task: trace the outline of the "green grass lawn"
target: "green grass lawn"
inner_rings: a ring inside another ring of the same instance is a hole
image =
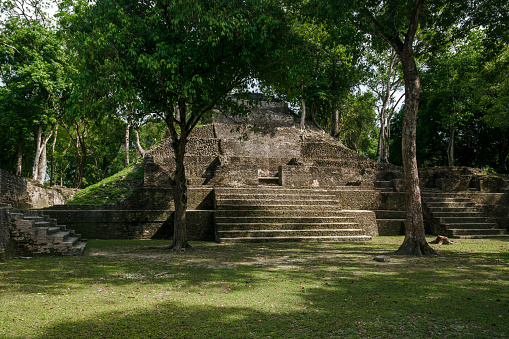
[[[0,338],[323,338],[509,338],[509,240],[462,240],[458,245],[443,246],[433,245],[441,256],[425,258],[390,255],[391,262],[377,262],[372,260],[375,255],[391,253],[402,243],[402,237],[379,237],[368,243],[299,243],[233,244],[193,243],[194,249],[185,253],[173,253],[162,248],[170,242],[158,241],[89,241],[85,257],[35,257],[31,259],[17,259],[0,263]]]

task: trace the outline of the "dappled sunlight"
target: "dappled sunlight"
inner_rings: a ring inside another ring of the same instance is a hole
[[[160,242],[120,242],[91,242],[84,257],[35,257],[29,260],[14,260],[0,264],[0,329],[7,338],[116,337],[230,337],[235,338],[258,337],[416,337],[447,337],[454,328],[455,336],[502,337],[509,329],[504,319],[509,311],[509,274],[506,242],[467,241],[441,250],[442,255],[431,257],[398,256],[387,254],[400,243],[400,238],[381,238],[370,243],[260,244],[219,245],[212,243],[195,243],[192,250],[183,254],[166,250]],[[372,257],[381,253],[391,256],[390,262],[375,262]]]

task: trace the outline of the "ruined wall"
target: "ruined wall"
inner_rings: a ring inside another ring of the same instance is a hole
[[[14,207],[23,209],[28,208],[41,208],[51,206],[57,204],[63,204],[74,196],[78,190],[61,187],[49,187],[39,184],[31,179],[19,177],[0,169],[0,201],[11,204]]]
[[[96,239],[170,239],[173,235],[173,215],[174,207],[171,189],[159,188],[144,188],[138,190],[123,203],[116,205],[63,205],[50,207],[43,210],[45,214],[65,223],[67,227],[73,229],[84,238]],[[187,232],[189,240],[213,241],[215,237],[214,232],[213,215],[214,201],[212,188],[191,188],[188,193]]]
[[[502,176],[491,174],[486,171],[480,169],[465,167],[435,167],[419,169],[419,175],[422,188],[435,188],[450,192],[463,192],[471,190],[486,193],[501,193],[509,191],[509,181]]]
[[[125,210],[107,209],[103,206],[94,206],[94,209],[88,210],[80,209],[75,206],[68,206],[68,209],[61,208],[57,209],[49,208],[44,210],[44,214],[46,214],[53,218],[65,221],[67,227],[73,229],[84,238],[91,239],[171,239],[173,235],[173,222],[174,218],[172,210]],[[213,211],[200,211],[192,210],[187,212],[187,220],[188,225],[187,230],[188,240],[214,241]]]
[[[190,185],[202,185],[207,183],[214,175],[215,171],[219,165],[219,158],[220,152],[219,143],[219,139],[215,138],[212,124],[197,128],[193,131],[186,146],[186,156],[184,160],[186,171],[186,176]],[[170,187],[169,179],[173,172],[175,167],[174,153],[171,144],[171,139],[167,139],[158,146],[148,152],[144,160],[145,169],[144,176],[144,185],[148,187]]]
[[[8,248],[10,241],[9,231],[7,222],[8,218],[7,217],[7,213],[8,207],[2,206],[0,206],[0,261],[2,261],[8,258],[9,257],[8,252]]]

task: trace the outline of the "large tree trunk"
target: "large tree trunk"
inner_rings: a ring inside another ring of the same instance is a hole
[[[38,128],[36,137],[35,142],[35,148],[36,146],[32,172],[32,179],[34,180],[38,180],[39,169],[38,168],[40,162],[39,161],[42,149],[41,147],[42,131],[42,126],[39,126]]]
[[[184,152],[179,150],[175,155],[176,166],[175,175],[173,182],[173,195],[175,208],[174,217],[174,227],[173,242],[170,248],[176,251],[182,251],[191,248],[187,241],[186,222],[186,214],[188,198],[187,197],[187,181],[185,173],[184,160]],[[180,143],[185,145],[186,141],[181,138]]]
[[[46,175],[47,165],[46,151],[46,147],[48,140],[52,137],[53,131],[50,132],[48,136],[44,136],[42,126],[39,126],[35,141],[36,145],[36,149],[32,171],[32,178],[41,184],[43,184]]]
[[[420,97],[420,81],[411,45],[405,47],[398,55],[402,63],[405,83],[405,108],[403,120],[402,137],[402,151],[404,171],[404,177],[406,189],[406,199],[407,205],[405,227],[405,237],[403,243],[395,253],[400,254],[428,255],[436,253],[428,244],[425,238],[425,229],[424,224],[416,154],[416,134],[418,106]]]
[[[339,109],[337,105],[335,105],[334,108],[333,112],[331,125],[330,134],[333,138],[339,139],[339,127],[340,117],[340,113]]]
[[[129,150],[130,128],[130,124],[128,121],[126,125],[125,136],[125,165],[126,167],[129,166],[130,161],[129,158]]]
[[[303,98],[301,98],[301,102],[302,112],[300,123],[300,129],[303,130],[305,129],[306,111],[306,106],[305,99]]]
[[[190,133],[185,123],[181,123],[180,137],[172,133],[172,146],[174,151],[175,161],[175,173],[172,182],[175,209],[174,216],[174,227],[173,242],[170,248],[176,251],[183,251],[191,247],[187,241],[186,222],[186,214],[188,198],[187,197],[187,181],[185,171],[184,159],[185,155],[188,134]],[[181,122],[185,121],[186,117],[186,107],[185,100],[179,103],[179,113]]]
[[[51,159],[50,178],[50,186],[52,186],[54,185],[54,181],[55,161],[55,151],[57,139],[58,131],[58,122],[57,122],[55,127],[55,131],[53,137],[52,148]]]
[[[449,140],[447,152],[448,161],[448,165],[449,167],[453,167],[454,165],[454,154],[455,134],[455,129],[454,127],[450,127],[449,132]]]
[[[144,158],[146,153],[146,152],[141,145],[140,141],[139,132],[134,128],[133,127],[133,132],[135,136],[135,144],[139,153],[140,153],[141,157]]]
[[[47,150],[46,143],[42,148],[41,153],[39,158],[38,173],[38,179],[37,179],[40,184],[43,184],[46,177],[47,169]]]
[[[381,125],[379,133],[377,151],[377,157],[376,161],[381,164],[384,150],[384,122],[380,117],[380,123]]]
[[[22,168],[23,148],[23,144],[21,140],[18,140],[17,159],[16,174],[17,176],[21,176]]]
[[[385,126],[384,141],[384,145],[383,154],[384,154],[383,158],[384,158],[383,162],[385,163],[389,163],[390,151],[390,143],[389,145],[390,139],[390,118],[387,122],[387,125]]]

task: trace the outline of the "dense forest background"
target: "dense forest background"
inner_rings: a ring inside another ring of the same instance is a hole
[[[114,1],[110,3],[119,15],[109,21],[91,23],[86,11],[88,3],[79,1],[61,1],[0,0],[0,167],[15,174],[33,178],[44,184],[83,188],[99,181],[142,159],[144,152],[171,135],[166,113],[147,103],[144,92],[157,92],[152,88],[138,86],[145,71],[127,72],[120,61],[132,57],[157,77],[160,68],[181,65],[173,61],[170,53],[157,61],[142,58],[138,48],[141,43],[122,31],[123,9],[128,13],[130,2]],[[183,68],[199,59],[201,44],[214,33],[192,28],[207,20],[221,27],[231,27],[231,35],[239,39],[266,34],[274,29],[274,40],[257,40],[257,48],[246,52],[244,59],[216,72],[228,72],[235,67],[236,91],[253,88],[288,102],[307,125],[322,129],[351,149],[380,162],[402,163],[401,152],[404,83],[400,62],[390,48],[362,31],[354,20],[342,17],[328,7],[311,1],[281,1],[255,12],[257,23],[251,29],[235,24],[228,16],[211,18],[190,12],[175,20],[189,35],[189,39],[181,44],[192,42],[194,56],[190,54]],[[499,173],[509,173],[509,41],[507,25],[507,2],[481,1],[460,24],[449,19],[454,13],[447,4],[436,1],[423,6],[427,21],[419,26],[414,47],[422,85],[417,126],[417,159],[420,167],[441,166],[466,166],[483,168]],[[263,71],[254,71],[248,52],[266,54]],[[193,85],[216,86],[227,77],[207,85],[206,66]],[[108,74],[90,71],[92,64],[102,69],[116,69]],[[196,14],[200,19],[186,28],[186,20],[191,20]],[[227,1],[212,1],[213,5],[228,7]],[[194,92],[196,87],[178,88],[183,93]],[[166,86],[168,91],[175,91],[180,82]],[[222,42],[208,41],[212,49]],[[200,68],[209,61],[200,59]],[[234,51],[237,45],[224,46]],[[141,27],[149,22],[135,22]],[[139,39],[156,39],[151,35]],[[258,6],[255,0],[249,5]]]

